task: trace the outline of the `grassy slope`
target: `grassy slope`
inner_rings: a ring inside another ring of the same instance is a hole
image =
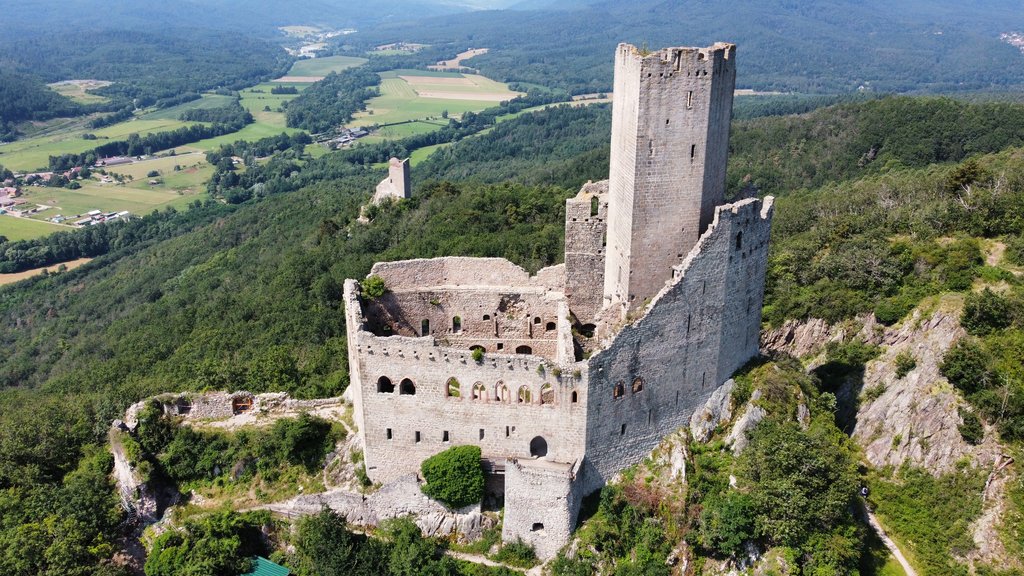
[[[4,236],[13,241],[40,237],[57,231],[68,230],[68,228],[42,222],[21,218],[17,218],[5,215],[0,215],[0,236]]]

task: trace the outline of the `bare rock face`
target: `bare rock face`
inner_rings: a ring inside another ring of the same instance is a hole
[[[706,443],[712,436],[716,428],[721,424],[730,420],[733,414],[732,400],[731,396],[736,383],[733,379],[729,379],[716,390],[701,409],[696,410],[690,419],[690,429],[692,437],[699,442]]]
[[[767,410],[753,403],[761,398],[761,390],[756,390],[752,393],[751,398],[741,416],[734,422],[731,430],[725,441],[726,445],[731,445],[734,454],[739,455],[746,447],[749,443],[749,432],[753,430],[767,415]]]
[[[884,353],[867,365],[853,436],[864,449],[865,457],[875,466],[910,464],[921,467],[934,474],[951,471],[958,460],[966,457],[981,466],[990,466],[1000,451],[990,433],[980,446],[971,446],[964,441],[958,428],[962,421],[958,411],[963,402],[959,395],[938,371],[943,356],[956,340],[965,336],[955,313],[941,310],[925,317],[919,310],[900,325],[886,329],[881,339]],[[902,378],[897,378],[896,357],[902,353],[908,353],[916,360],[916,367]]]
[[[959,311],[940,309],[927,314],[918,309],[907,319],[894,327],[885,327],[877,323],[872,315],[860,317],[856,321],[830,326],[817,318],[803,322],[789,321],[779,328],[763,334],[762,341],[765,349],[811,359],[810,366],[820,365],[826,343],[856,338],[883,347],[883,354],[867,364],[859,395],[853,437],[863,447],[866,459],[875,466],[911,464],[939,474],[952,470],[958,460],[967,457],[977,465],[989,466],[999,454],[999,447],[989,432],[980,447],[967,444],[959,433],[961,397],[938,371],[945,352],[965,334],[958,321]],[[902,378],[897,378],[896,357],[902,353],[912,355],[917,366]],[[838,395],[857,393],[849,387]]]

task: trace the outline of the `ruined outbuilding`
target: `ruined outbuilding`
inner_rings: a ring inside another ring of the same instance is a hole
[[[721,43],[705,48],[669,48],[650,53],[622,43],[616,52],[610,180],[586,185],[566,206],[566,262],[532,274],[503,259],[452,257],[376,264],[370,274],[383,278],[388,293],[378,298],[362,298],[359,281],[346,280],[345,297],[352,399],[369,478],[386,483],[418,471],[422,460],[457,444],[480,445],[489,475],[488,491],[504,499],[503,539],[523,538],[543,558],[551,558],[573,533],[582,498],[649,453],[666,435],[689,423],[692,413],[741,366],[757,354],[773,199],[724,203],[725,173],[736,66],[734,45]]]

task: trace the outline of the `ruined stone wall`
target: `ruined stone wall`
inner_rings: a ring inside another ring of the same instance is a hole
[[[645,56],[633,46],[621,44],[616,53],[615,86],[609,202],[609,232],[605,279],[605,296],[611,303],[625,303],[627,307],[639,306],[659,292],[671,277],[671,268],[681,263],[712,220],[715,207],[723,201],[733,92],[735,84],[735,46],[721,43],[707,48],[667,48]]]
[[[761,200],[751,199],[718,208],[714,222],[687,258],[674,272],[675,282],[656,296],[643,318],[623,328],[606,347],[588,360],[587,459],[597,474],[587,480],[594,489],[623,468],[637,462],[665,436],[686,423],[696,408],[739,367],[758,353],[757,328],[761,319],[760,300],[764,282],[773,199]],[[741,235],[739,248],[735,238]]]
[[[560,373],[553,363],[535,355],[486,354],[481,362],[475,362],[469,350],[440,346],[433,337],[377,336],[357,328],[366,324],[359,312],[358,283],[346,282],[346,310],[358,312],[349,315],[350,369],[353,398],[363,438],[367,473],[375,481],[388,481],[408,472],[417,472],[423,459],[457,444],[479,445],[486,457],[531,457],[531,441],[538,436],[545,440],[549,460],[571,462],[583,458],[586,392],[572,373]],[[560,320],[560,331],[568,333],[567,320]]]
[[[571,311],[582,324],[594,323],[594,319],[603,306],[604,266],[608,203],[608,181],[584,184],[577,196],[566,200],[565,242],[565,293]]]
[[[533,547],[538,557],[543,560],[554,557],[560,548],[567,543],[574,529],[583,494],[577,479],[579,465],[527,460],[510,459],[505,465],[505,512],[503,517],[502,538],[506,543],[520,539]]]
[[[487,287],[446,288],[436,287],[421,290],[393,291],[378,299],[366,303],[364,308],[369,330],[377,335],[434,336],[446,346],[466,350],[479,345],[487,352],[535,354],[553,360],[557,358],[558,312],[561,294],[547,292],[540,288],[498,289]]]

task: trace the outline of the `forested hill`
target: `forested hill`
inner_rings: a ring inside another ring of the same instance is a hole
[[[144,221],[161,233],[144,235],[130,224],[117,229],[117,249],[76,270],[0,288],[0,470],[0,518],[62,517],[52,493],[66,482],[68,472],[96,460],[86,446],[103,443],[108,425],[132,401],[162,391],[211,389],[286,390],[302,398],[338,395],[348,383],[341,293],[343,280],[364,276],[374,261],[445,255],[503,256],[534,270],[561,260],[565,200],[586,180],[606,177],[610,117],[608,106],[562,106],[500,123],[487,133],[461,141],[416,167],[414,198],[375,212],[369,226],[352,222],[384,172],[348,162],[346,152],[306,161],[274,160],[263,167],[263,193],[237,207],[214,202]],[[873,310],[883,322],[895,322],[926,296],[965,290],[987,278],[1007,283],[1006,308],[1021,305],[1019,282],[1011,274],[985,266],[980,239],[1002,239],[1012,257],[1023,261],[1024,156],[1018,146],[1021,108],[958,104],[947,100],[884,99],[806,115],[736,123],[732,160],[749,182],[780,182],[776,174],[800,174],[793,188],[762,190],[777,194],[765,318],[774,324],[788,318],[823,317],[836,321]],[[0,564],[30,559],[33,573],[73,552],[79,565],[100,559],[116,534],[103,509],[74,520],[95,531],[40,528],[40,539],[20,538],[21,520],[0,524]],[[901,156],[900,143],[910,134],[927,134],[954,154]],[[993,117],[1004,118],[1007,129],[965,134],[964,118],[986,127]],[[1014,390],[1007,419],[1024,420],[1024,390]],[[877,161],[862,165],[853,153],[874,141]],[[764,158],[761,146],[799,152]],[[849,150],[833,164],[818,161],[835,150]],[[84,532],[98,544],[87,548],[74,538]],[[856,129],[834,131],[832,117]],[[21,502],[38,502],[42,510],[25,511]],[[1024,321],[1009,315],[1001,329]],[[1019,366],[1017,351],[1000,351]],[[0,251],[34,248],[14,243]],[[880,140],[862,141],[866,134],[879,134]]]
[[[787,0],[742,0],[726,3],[701,0],[625,1],[605,2],[557,13],[539,11],[470,13],[442,19],[429,19],[422,25],[391,24],[344,40],[372,45],[403,40],[464,47],[489,47],[491,52],[468,63],[503,81],[521,81],[561,87],[576,93],[611,90],[612,63],[609,58],[618,42],[625,41],[654,48],[675,45],[706,45],[717,40],[738,43],[739,81],[742,87],[795,92],[845,92],[863,89],[879,92],[931,92],[977,90],[1004,90],[1024,85],[1024,54],[999,39],[1000,33],[1024,30],[1024,12],[1017,1],[991,0],[971,4],[971,11],[953,0],[892,2],[880,0],[814,0],[800,3]]]

